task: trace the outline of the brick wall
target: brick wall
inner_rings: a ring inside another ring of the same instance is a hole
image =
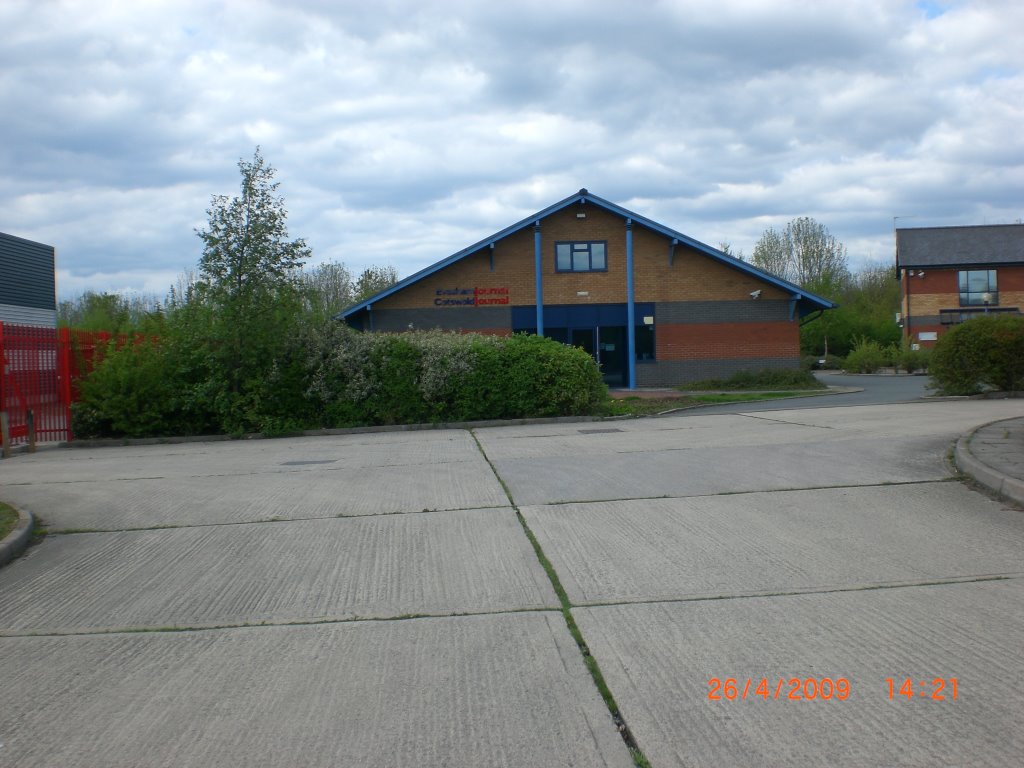
[[[796,322],[787,322],[685,324],[659,323],[656,327],[656,356],[659,361],[676,360],[735,359],[758,358],[789,358],[798,357],[799,343],[799,328]]]
[[[621,303],[626,301],[626,228],[622,218],[592,206],[584,206],[585,219],[576,218],[579,207],[571,206],[544,219],[542,223],[542,262],[543,298],[545,304],[596,303]],[[676,245],[672,265],[668,264],[669,238],[634,225],[635,298],[636,302],[748,300],[751,291],[762,290],[762,300],[789,299],[786,293],[773,286],[714,260],[684,245]],[[490,249],[484,249],[375,304],[375,309],[422,308],[435,307],[439,289],[508,288],[509,306],[535,305],[534,260],[534,232],[529,227],[495,244],[492,271]],[[606,241],[608,268],[606,272],[560,273],[555,270],[555,243],[561,241]]]
[[[908,285],[910,290],[910,307],[913,315],[937,315],[940,309],[952,309],[960,307],[959,300],[958,269],[945,270],[929,269],[924,271],[923,277],[918,277],[915,270],[913,278],[907,278],[905,273],[901,283],[905,304]],[[997,267],[999,301],[998,306],[1005,307],[1011,306],[1024,308],[1024,266],[1019,267]]]
[[[636,303],[655,303],[656,364],[637,366],[639,382],[698,379],[697,371],[724,375],[750,367],[794,367],[799,362],[799,323],[789,318],[790,294],[679,243],[669,264],[670,239],[634,224],[633,235],[635,294]],[[507,334],[512,322],[504,320],[512,306],[535,306],[534,230],[530,226],[496,243],[493,252],[485,248],[372,305],[377,331],[435,327]],[[626,302],[626,229],[624,219],[594,206],[572,206],[541,221],[543,298],[545,305],[622,304]],[[556,273],[555,243],[562,241],[602,241],[606,243],[607,272]],[[479,306],[438,304],[449,298],[472,297],[475,289],[487,291],[484,297],[506,297],[508,304]],[[753,291],[762,292],[757,300],[750,298]],[[466,293],[455,295],[445,292],[457,289]]]
[[[960,308],[958,275],[959,269],[926,268],[912,271],[914,276],[908,277],[906,271],[901,278],[901,309],[904,319],[904,333],[917,343],[919,333],[934,331],[940,335],[951,326],[940,323],[940,310],[954,310]],[[997,267],[998,291],[998,307],[1016,307],[1024,312],[1024,266]],[[935,342],[921,342],[927,347]],[[918,276],[918,271],[923,272],[922,276]]]

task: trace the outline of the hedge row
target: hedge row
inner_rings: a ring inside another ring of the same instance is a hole
[[[269,375],[247,382],[244,397],[233,398],[210,383],[218,381],[183,344],[172,340],[109,351],[102,363],[82,385],[82,401],[74,406],[74,430],[77,436],[154,436],[235,431],[234,424],[254,424],[267,433],[319,428],[593,414],[605,400],[606,390],[595,362],[585,351],[532,335],[502,337],[434,332],[391,334],[362,334],[334,324],[296,337],[271,364]],[[240,403],[246,413],[232,413],[232,403]]]

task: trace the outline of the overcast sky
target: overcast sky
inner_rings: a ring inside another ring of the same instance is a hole
[[[238,158],[250,159],[257,144],[277,171],[293,237],[305,237],[319,261],[341,261],[356,269],[390,264],[406,276],[582,188],[714,246],[725,241],[748,256],[764,229],[812,215],[847,245],[852,264],[893,261],[893,217],[902,226],[1009,223],[1024,217],[1024,3],[1017,0],[955,2],[900,0],[709,0],[535,0],[371,1],[0,0],[0,231],[57,246],[59,292],[63,299],[89,290],[132,290],[163,295],[179,274],[197,264],[210,195],[238,193]]]

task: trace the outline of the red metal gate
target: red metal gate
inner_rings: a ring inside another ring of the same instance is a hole
[[[71,332],[65,328],[61,329],[0,323],[0,363],[2,370],[0,377],[0,409],[7,414],[12,442],[17,443],[27,441],[30,414],[34,421],[37,441],[71,441]]]
[[[141,343],[145,338],[137,334],[133,339],[123,335],[113,336],[109,333],[0,323],[0,411],[7,413],[12,443],[27,442],[29,414],[33,417],[37,441],[69,441],[73,438],[71,426],[71,404],[79,399],[79,381],[87,375],[101,359],[111,340],[118,348],[128,343]]]

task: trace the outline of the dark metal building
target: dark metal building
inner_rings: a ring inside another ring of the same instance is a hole
[[[56,328],[57,315],[55,275],[55,247],[6,234],[0,232],[0,322]]]

